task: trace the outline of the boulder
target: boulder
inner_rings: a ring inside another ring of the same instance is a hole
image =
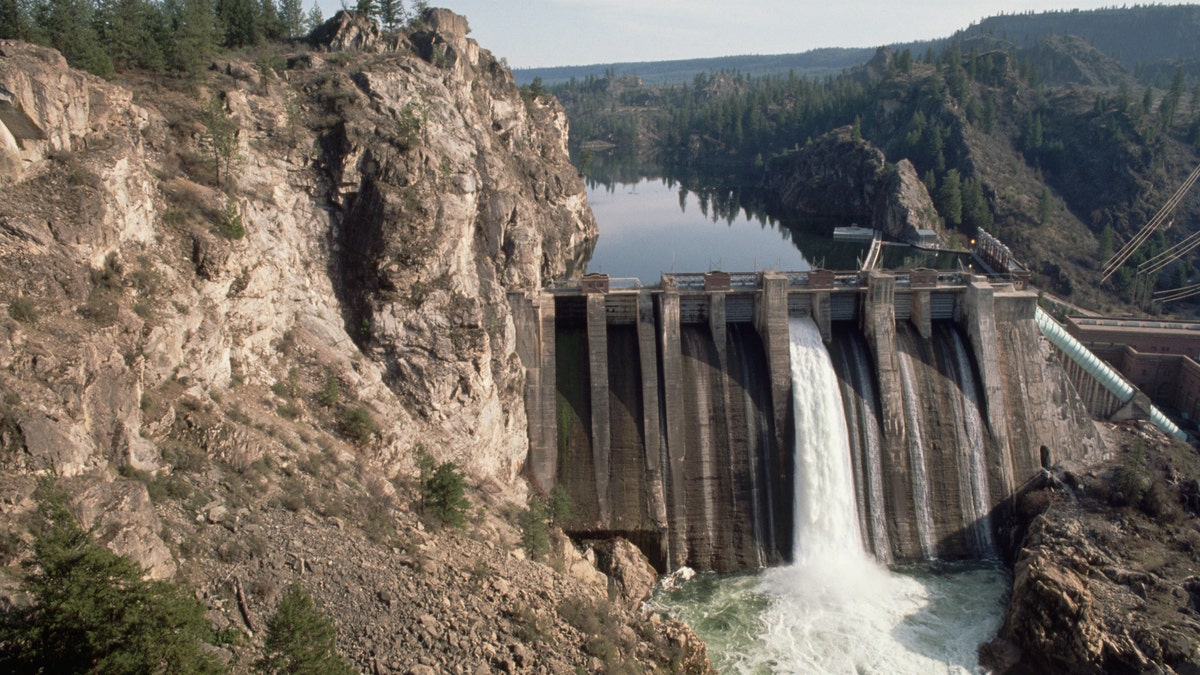
[[[618,537],[598,545],[604,562],[602,571],[609,577],[610,597],[614,597],[616,601],[631,610],[637,610],[643,601],[648,598],[657,580],[657,573],[643,552],[628,540]]]

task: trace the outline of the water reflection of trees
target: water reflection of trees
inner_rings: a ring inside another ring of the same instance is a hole
[[[796,247],[813,266],[831,269],[857,269],[867,246],[861,243],[834,241],[832,237],[834,227],[851,224],[845,219],[782,216],[763,192],[745,176],[732,173],[725,175],[709,166],[703,169],[664,166],[633,153],[593,152],[582,166],[589,190],[603,190],[612,195],[620,185],[636,185],[644,181],[663,181],[670,189],[677,189],[680,212],[685,213],[694,204],[702,216],[716,223],[724,221],[729,227],[740,221],[757,222],[761,228],[776,230],[784,242]],[[909,269],[919,267],[942,269],[957,269],[961,262],[954,254],[929,252],[906,247],[885,247],[883,265],[890,269]]]
[[[621,152],[610,150],[595,151],[572,148],[572,157],[584,176],[588,188],[613,193],[618,185],[634,185],[644,180],[662,180],[671,188],[679,187],[679,203],[681,211],[686,211],[689,196],[694,195],[703,215],[715,222],[724,221],[730,225],[742,218],[758,222],[764,228],[769,226],[782,230],[779,219],[774,214],[756,186],[757,179],[734,172],[725,175],[709,166],[702,171],[690,167],[667,166],[633,152]]]

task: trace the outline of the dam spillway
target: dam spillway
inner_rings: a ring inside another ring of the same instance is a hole
[[[527,475],[539,492],[562,486],[573,503],[573,516],[563,528],[580,539],[624,536],[639,546],[661,571],[683,566],[722,571],[750,569],[792,560],[797,471],[792,450],[809,425],[795,423],[795,396],[806,396],[793,385],[789,321],[810,320],[832,358],[837,381],[827,385],[840,405],[850,450],[849,467],[858,528],[865,549],[880,561],[995,557],[999,550],[993,520],[1016,488],[1040,469],[1043,445],[1059,460],[1084,455],[1099,444],[1094,426],[1034,324],[1035,294],[1008,280],[929,272],[840,274],[816,271],[805,274],[678,275],[657,288],[618,288],[587,278],[580,287],[510,295],[518,336],[518,351],[526,370],[526,408],[531,433]]]

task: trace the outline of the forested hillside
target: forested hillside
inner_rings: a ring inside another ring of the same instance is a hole
[[[305,35],[325,21],[315,0],[306,11],[303,0],[0,0],[0,39],[14,39],[51,47],[62,53],[70,65],[104,77],[129,70],[193,73],[208,66],[219,50],[259,46]],[[418,23],[429,2],[418,0],[405,7],[403,0],[359,0],[354,8],[377,19],[384,30],[395,31],[403,26]],[[270,60],[269,50],[258,55],[264,64]]]
[[[854,135],[883,150],[890,164],[907,158],[917,168],[946,225],[971,238],[980,227],[996,231],[1032,264],[1041,286],[1095,306],[1114,301],[1158,312],[1163,308],[1147,301],[1155,289],[1174,288],[1192,280],[1193,264],[1185,258],[1155,275],[1136,275],[1137,256],[1102,287],[1097,273],[1104,260],[1158,210],[1196,165],[1200,138],[1200,81],[1179,64],[1161,86],[1141,84],[1119,60],[1079,38],[1054,34],[1026,46],[972,30],[937,51],[880,50],[870,62],[839,78],[810,79],[792,75],[755,77],[735,72],[712,72],[675,87],[650,86],[635,78],[591,77],[550,88],[567,108],[582,164],[595,168],[599,151],[638,153],[686,185],[722,186],[723,200],[745,206],[770,202],[770,195],[756,189],[776,161],[837,127],[850,126]],[[1178,208],[1177,227],[1160,232],[1138,255],[1150,257],[1185,236],[1200,209],[1200,195],[1192,195]]]
[[[1177,65],[1194,77],[1200,74],[1200,43],[1195,37],[1200,24],[1200,7],[1192,5],[1150,5],[1092,11],[1076,10],[1005,15],[988,18],[946,38],[886,45],[895,52],[908,51],[919,56],[929,51],[939,52],[952,42],[982,35],[993,36],[1023,48],[1032,47],[1049,35],[1075,36],[1118,59],[1125,68],[1145,82],[1166,86]],[[630,62],[520,69],[513,70],[518,84],[528,84],[538,77],[547,85],[610,75],[638,77],[651,84],[680,84],[691,81],[697,74],[718,71],[734,71],[757,77],[793,73],[798,76],[817,77],[835,76],[867,62],[875,51],[874,47],[847,47],[827,48],[786,54],[733,56],[653,62]]]

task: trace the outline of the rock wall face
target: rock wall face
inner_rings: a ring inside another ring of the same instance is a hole
[[[1117,461],[1093,465],[1084,472],[1047,472],[1027,485],[1016,498],[1018,527],[1025,533],[1014,561],[1013,591],[999,635],[980,650],[983,662],[997,673],[1052,672],[1075,673],[1153,672],[1188,673],[1200,669],[1200,626],[1195,619],[1200,608],[1200,581],[1195,574],[1196,524],[1200,506],[1194,449],[1167,438],[1146,422],[1107,427]]]
[[[383,367],[385,384],[398,396],[409,413],[425,421],[425,443],[451,448],[450,456],[484,474],[512,480],[524,459],[527,444],[514,330],[507,306],[506,291],[539,288],[546,280],[579,271],[597,230],[586,203],[582,180],[567,160],[565,115],[555,101],[521,99],[508,72],[462,33],[466,23],[450,21],[435,11],[432,24],[450,31],[415,34],[412,42],[433,61],[390,52],[334,82],[355,111],[319,139],[325,149],[320,168],[332,207],[331,256],[337,294],[347,319],[346,328],[367,354]]]
[[[767,172],[764,185],[786,211],[804,216],[837,218],[857,221],[859,225],[882,230],[891,237],[903,241],[916,242],[918,229],[941,231],[940,219],[929,195],[910,161],[903,159],[895,165],[889,165],[882,151],[860,138],[855,137],[850,127],[842,127],[817,138],[802,149],[773,162]]]
[[[2,466],[26,488],[38,473],[120,483],[116,469],[170,473],[178,458],[162,449],[185,437],[210,456],[245,466],[263,456],[282,456],[316,443],[332,452],[357,452],[387,476],[411,471],[417,445],[441,460],[453,460],[476,480],[514,488],[528,446],[515,332],[505,296],[580,269],[596,234],[582,181],[566,157],[566,117],[555,101],[522,98],[509,72],[465,34],[466,20],[434,11],[427,31],[386,40],[343,15],[321,51],[300,53],[278,71],[245,63],[219,63],[196,83],[173,88],[133,78],[124,88],[69,69],[58,53],[16,42],[0,41],[0,83],[47,136],[4,151],[0,211],[0,298],[9,310],[0,327],[0,388],[4,393]],[[235,151],[214,173],[213,115],[233,122]],[[165,570],[156,527],[138,527],[147,541],[120,552],[144,551],[138,562]],[[117,497],[80,488],[78,511],[86,516]],[[274,428],[278,408],[287,419],[312,426],[291,440]],[[337,415],[353,407],[367,416],[360,434]],[[311,397],[323,380],[334,388],[325,410]],[[154,517],[149,502],[124,495],[121,502]],[[20,488],[14,504],[28,509],[31,490]]]

